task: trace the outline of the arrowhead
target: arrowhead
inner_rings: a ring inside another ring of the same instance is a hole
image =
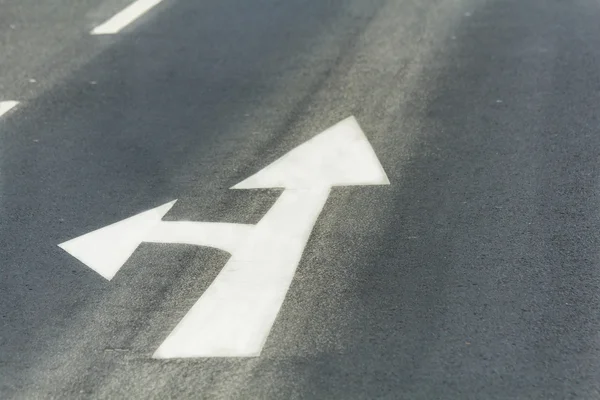
[[[108,280],[111,280],[118,271],[140,244],[149,230],[163,218],[176,202],[176,200],[110,225],[58,245],[63,249]]]
[[[277,188],[293,188],[297,189],[318,188],[337,186],[368,185],[388,185],[389,181],[379,161],[366,137],[354,117],[349,117],[289,152],[251,177],[232,187],[232,189]]]

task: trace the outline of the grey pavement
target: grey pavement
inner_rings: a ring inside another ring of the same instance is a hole
[[[128,3],[124,1],[0,1],[0,100],[25,100],[19,107],[0,119],[0,397],[10,399],[146,398],[265,399],[600,399],[600,4],[595,0],[318,0],[167,0],[117,36],[91,37],[88,31]],[[387,173],[390,186],[335,187],[312,234],[287,296],[260,357],[154,360],[153,352],[211,283],[230,256],[222,251],[185,245],[142,244],[110,283],[56,246],[62,242],[175,199],[180,199],[165,219],[257,223],[277,199],[280,190],[228,190],[237,183],[350,114],[356,116]]]

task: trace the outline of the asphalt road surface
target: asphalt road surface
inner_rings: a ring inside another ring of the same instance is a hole
[[[176,0],[159,3],[115,34],[93,35],[89,32],[126,7],[131,0],[0,0],[0,100],[21,102],[0,118],[0,398],[5,399],[151,398],[256,399],[600,399],[600,3],[596,0]],[[57,245],[178,198],[163,220],[257,224],[277,201],[282,189],[229,190],[235,185],[334,124],[352,115],[357,119],[389,179],[389,186],[334,186],[316,223],[260,356],[156,359],[152,355],[216,278],[231,255],[219,249],[182,244],[142,243],[109,281]]]

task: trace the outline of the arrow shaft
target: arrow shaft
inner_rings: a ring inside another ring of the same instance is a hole
[[[236,249],[231,258],[212,284],[195,304],[154,354],[154,358],[211,357],[246,357],[259,355],[283,302],[315,223],[328,198],[330,188],[306,190],[285,190],[262,220],[255,226],[245,243]]]
[[[228,252],[233,255],[237,248],[247,240],[254,229],[254,225],[229,223],[204,222],[188,221],[159,221],[146,235],[143,240],[144,242],[159,243],[175,243],[211,247],[220,249]]]

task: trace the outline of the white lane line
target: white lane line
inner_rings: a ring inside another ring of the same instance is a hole
[[[0,117],[7,113],[19,104],[19,102],[17,101],[0,101]]]
[[[91,31],[91,35],[104,35],[115,34],[121,31],[121,30],[157,5],[163,1],[161,0],[138,0],[130,5],[102,24],[98,26]]]

